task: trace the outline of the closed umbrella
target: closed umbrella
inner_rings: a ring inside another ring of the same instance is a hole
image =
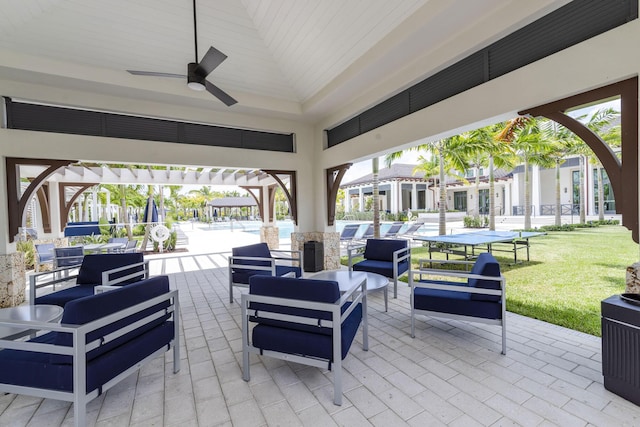
[[[158,212],[156,204],[153,198],[149,197],[145,208],[144,219],[143,223],[158,223]]]

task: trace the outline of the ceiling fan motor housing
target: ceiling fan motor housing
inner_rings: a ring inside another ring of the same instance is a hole
[[[196,72],[196,70],[200,64],[193,62],[188,64],[188,70],[187,74],[188,80],[188,87],[193,90],[200,91],[205,91],[204,79],[206,78],[200,75]]]

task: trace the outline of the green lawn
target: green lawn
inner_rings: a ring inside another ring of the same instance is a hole
[[[551,232],[547,235],[531,239],[531,262],[512,266],[513,258],[497,256],[507,283],[507,310],[513,312],[598,336],[601,336],[600,319],[600,301],[612,295],[624,292],[625,286],[626,267],[638,261],[639,253],[638,245],[632,240],[630,231],[621,226],[601,226],[594,228],[587,228],[569,232]],[[413,249],[413,259],[429,256],[423,248]],[[524,255],[524,251],[519,251],[519,259]]]

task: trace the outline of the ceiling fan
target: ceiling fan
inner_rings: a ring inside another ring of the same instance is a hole
[[[234,105],[237,101],[221,89],[206,79],[207,76],[225,60],[227,56],[212,46],[208,50],[199,63],[198,58],[197,28],[196,15],[196,0],[193,0],[194,46],[195,44],[195,62],[187,64],[187,75],[149,71],[127,70],[131,74],[135,75],[178,78],[187,78],[188,86],[191,90],[201,91],[206,90],[228,106]]]

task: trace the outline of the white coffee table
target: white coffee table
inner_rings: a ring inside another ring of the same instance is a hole
[[[63,308],[55,305],[42,305],[29,305],[5,308],[0,309],[0,321],[26,321],[49,322],[57,322],[62,316],[63,312]],[[0,325],[0,338],[10,340],[27,335],[32,332],[28,327],[8,326]]]
[[[366,277],[366,283],[367,293],[376,290],[382,289],[384,293],[385,313],[388,309],[388,278],[379,274],[366,272],[342,270],[334,270],[330,271],[323,271],[309,276],[309,278],[319,280],[328,280],[337,282],[341,292],[345,292],[353,287],[360,285]]]

